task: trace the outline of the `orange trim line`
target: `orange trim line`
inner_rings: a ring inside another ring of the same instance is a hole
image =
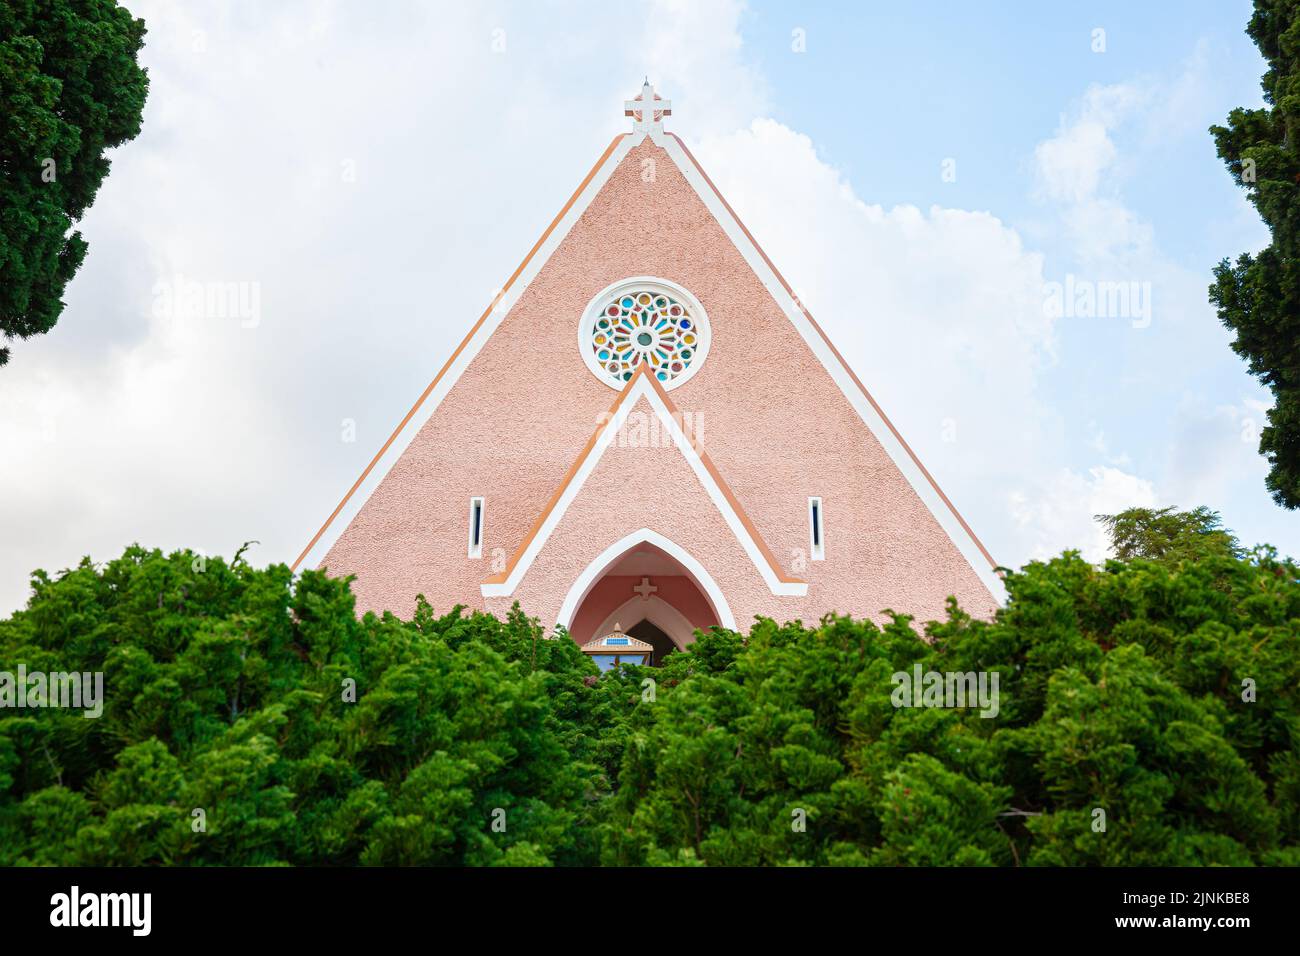
[[[501,299],[518,278],[537,252],[571,208],[619,143],[628,134],[619,134],[611,142],[566,203],[528,253],[438,373],[421,394],[390,436],[291,566],[291,570],[296,570],[342,510],[459,356],[465,349]]]
[[[680,426],[687,440],[696,451],[706,469],[719,487],[730,506],[737,515],[777,578],[783,583],[802,584],[804,580],[786,576],[762,537],[721,474],[709,457],[658,380],[647,371],[647,366],[641,364],[608,411],[606,420],[596,428],[583,449],[570,467],[557,489],[521,544],[509,561],[505,570],[486,579],[484,583],[499,584],[506,581],[542,528],[587,458],[591,455],[601,435],[612,426],[617,411],[625,402],[638,379],[645,377],[663,402],[670,415]]]
[[[714,192],[753,246],[843,367],[953,515],[994,569],[999,567],[976,534],[938,484],[829,338],[795,293],[784,277],[762,248],[680,137],[673,133],[667,133],[676,141]]]

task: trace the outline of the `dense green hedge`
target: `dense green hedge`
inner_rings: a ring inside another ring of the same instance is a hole
[[[0,622],[0,670],[104,671],[106,703],[99,719],[55,708],[0,709],[0,864],[1119,864],[1300,864],[1300,591],[1296,566],[1265,551],[1091,565],[1072,553],[1009,575],[1009,605],[992,624],[971,620],[956,609],[923,640],[901,616],[884,627],[837,617],[813,627],[758,621],[747,636],[715,631],[659,668],[600,676],[569,639],[551,640],[517,612],[505,621],[456,609],[440,618],[423,603],[410,623],[391,616],[356,618],[348,583],[322,574],[133,548],[104,566],[83,565],[54,579],[38,571],[29,607]],[[986,720],[973,709],[894,708],[892,675],[920,663],[925,671],[993,671],[1001,677],[1000,713]],[[1243,700],[1243,681],[1254,682],[1255,701]]]

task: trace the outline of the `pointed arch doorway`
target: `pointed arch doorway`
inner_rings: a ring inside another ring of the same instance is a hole
[[[694,631],[715,626],[734,627],[734,619],[720,588],[700,563],[671,540],[647,529],[642,529],[607,547],[578,577],[566,597],[556,624],[567,627],[572,638],[581,645],[616,628],[655,646],[654,664],[659,664],[671,650],[684,648],[694,640]]]

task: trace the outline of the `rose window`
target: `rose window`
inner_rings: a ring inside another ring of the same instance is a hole
[[[640,365],[645,364],[659,381],[667,384],[684,375],[699,358],[702,332],[690,307],[681,300],[663,292],[646,289],[636,289],[617,294],[606,301],[591,323],[589,345],[594,367],[601,369],[611,384],[618,385],[630,379]]]

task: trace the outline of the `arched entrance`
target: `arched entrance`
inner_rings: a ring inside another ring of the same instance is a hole
[[[699,562],[664,536],[644,529],[606,548],[578,578],[566,598],[557,623],[568,628],[570,634],[579,645],[614,631],[615,626],[655,646],[656,665],[672,648],[681,649],[693,641],[695,630],[720,625],[734,628],[734,620],[721,590]]]
[[[657,626],[648,620],[642,620],[631,628],[627,633],[633,637],[651,644],[654,650],[651,662],[653,666],[660,666],[669,653],[680,649],[676,642]]]

